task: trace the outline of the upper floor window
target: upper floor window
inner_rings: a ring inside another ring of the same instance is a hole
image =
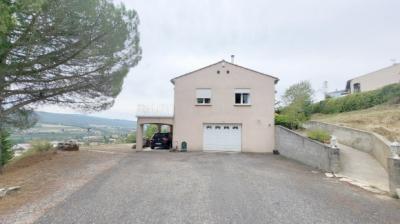
[[[353,88],[353,92],[356,93],[360,92],[361,91],[361,87],[360,83],[354,83]]]
[[[196,103],[199,104],[211,104],[211,89],[201,88],[203,89],[196,89]]]
[[[235,104],[238,105],[250,105],[250,89],[235,89]]]

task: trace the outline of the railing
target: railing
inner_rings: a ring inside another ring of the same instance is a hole
[[[136,116],[173,116],[173,107],[172,105],[164,104],[149,104],[147,105],[143,104],[139,104],[138,106],[137,104]]]

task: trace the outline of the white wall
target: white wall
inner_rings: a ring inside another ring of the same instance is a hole
[[[198,151],[203,149],[203,123],[237,123],[242,125],[242,151],[247,152],[272,152],[274,148],[274,125],[275,79],[269,76],[264,75],[227,63],[221,62],[212,66],[197,71],[189,75],[183,76],[175,80],[174,109],[174,145],[180,146],[182,141],[188,142],[188,149],[194,151]],[[234,106],[234,94],[235,88],[250,88],[251,94],[251,106]],[[196,105],[196,88],[211,88],[212,94],[211,105],[207,106],[200,106]],[[218,69],[221,74],[216,74]],[[225,72],[229,70],[229,75]]]

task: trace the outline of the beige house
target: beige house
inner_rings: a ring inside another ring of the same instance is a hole
[[[378,89],[387,85],[396,83],[400,83],[400,64],[395,64],[391,66],[381,69],[377,71],[366,74],[355,78],[348,81],[346,87],[346,93],[354,93],[368,91]]]
[[[177,77],[171,80],[174,85],[174,117],[148,117],[138,116],[137,139],[138,150],[140,149],[144,124],[153,123],[160,124],[164,123],[172,126],[173,134],[173,147],[180,149],[185,142],[189,151],[231,151],[254,152],[272,152],[274,148],[274,119],[275,85],[278,81],[278,78],[243,67],[223,60],[211,65]]]

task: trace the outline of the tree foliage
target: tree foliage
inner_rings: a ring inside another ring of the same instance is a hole
[[[138,29],[139,19],[136,11],[127,9],[122,5],[115,5],[109,0],[1,0],[0,6],[0,122],[13,126],[24,124],[34,123],[34,118],[30,117],[35,106],[43,104],[59,104],[86,111],[97,111],[107,109],[113,105],[115,97],[120,93],[124,79],[130,68],[136,65],[141,58],[141,49],[139,45],[139,34]]]
[[[1,152],[0,159],[0,168],[13,158],[14,153],[12,149],[12,145],[9,138],[9,133],[3,130],[4,131],[0,131],[0,149],[1,147],[0,154]]]
[[[312,103],[312,99],[314,92],[309,81],[302,81],[299,83],[295,84],[291,86],[287,89],[282,97],[283,101],[285,105],[284,107],[280,109],[281,113],[282,114],[275,118],[277,124],[281,124],[287,127],[292,129],[296,129],[301,126],[304,121],[308,120],[311,114],[312,106],[311,108]]]
[[[155,133],[156,133],[160,130],[158,130],[158,126],[154,124],[151,124],[147,126],[145,131],[145,135],[144,136],[149,139],[151,139]]]
[[[125,141],[127,143],[136,143],[136,132],[135,132],[128,134]]]
[[[312,113],[324,113],[324,114],[345,112],[370,108],[382,104],[387,103],[392,104],[396,104],[400,103],[400,84],[390,84],[380,89],[364,92],[349,95],[338,98],[332,98],[312,104]]]

